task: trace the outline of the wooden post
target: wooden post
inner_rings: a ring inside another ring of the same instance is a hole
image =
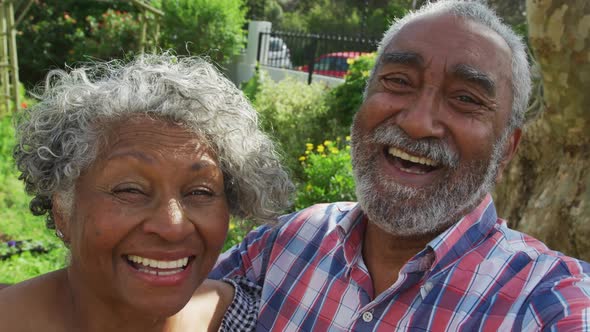
[[[141,9],[141,13],[140,15],[142,24],[141,28],[140,47],[140,53],[144,54],[146,46],[147,28],[148,20],[147,13],[145,9]]]
[[[14,6],[12,0],[8,4],[8,24],[9,32],[8,36],[9,38],[10,62],[11,68],[12,90],[13,98],[15,105],[14,111],[18,111],[20,108],[19,84],[18,65],[18,58],[16,46],[16,29],[14,17]]]
[[[159,16],[155,16],[155,20],[156,20],[154,36],[153,47],[152,52],[155,53],[158,51],[159,39],[160,27]]]
[[[8,41],[7,15],[7,11],[6,9],[7,3],[1,1],[0,6],[0,83],[2,87],[0,92],[6,113],[10,108],[10,84],[9,71],[8,48],[7,39]]]

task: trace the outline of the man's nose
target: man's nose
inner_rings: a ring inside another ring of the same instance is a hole
[[[194,226],[188,219],[181,203],[177,199],[171,198],[160,203],[154,213],[143,225],[144,231],[148,233],[153,233],[166,240],[172,242],[182,241],[194,231]]]
[[[435,91],[423,91],[414,102],[397,114],[396,121],[397,125],[407,133],[411,137],[415,139],[430,138],[442,138],[444,134],[444,127],[440,120],[441,99]]]

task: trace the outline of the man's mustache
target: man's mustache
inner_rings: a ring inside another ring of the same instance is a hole
[[[459,156],[440,139],[434,138],[413,139],[398,126],[389,124],[383,124],[376,128],[370,140],[374,143],[398,147],[408,153],[419,156],[428,158],[437,162],[442,166],[450,168],[457,168],[459,163]]]

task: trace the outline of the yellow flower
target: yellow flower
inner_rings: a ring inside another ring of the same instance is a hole
[[[354,62],[355,61],[354,58],[348,58],[347,60],[347,64],[350,65],[352,65]]]
[[[312,190],[313,188],[311,184],[308,184],[306,187],[306,191],[308,191],[308,192]]]
[[[305,156],[301,156],[300,158],[299,156],[299,161],[305,161],[306,159],[306,157]]]
[[[351,137],[350,136],[346,136],[345,139],[346,141],[350,141],[351,139]]]
[[[330,148],[330,152],[333,154],[337,154],[339,151],[339,149],[335,147],[331,147],[333,148]]]
[[[306,143],[306,150],[311,151],[309,150],[313,150],[314,146],[312,143]]]
[[[325,140],[323,144],[326,146],[328,146],[332,145],[332,141],[329,140]]]
[[[322,145],[318,145],[317,148],[317,152],[319,153],[323,153],[324,151],[324,146]]]
[[[368,77],[369,75],[369,71],[363,71],[362,74],[363,77]]]

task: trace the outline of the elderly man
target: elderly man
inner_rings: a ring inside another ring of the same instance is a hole
[[[505,221],[498,218],[489,193],[514,155],[520,140],[531,83],[526,51],[522,41],[485,6],[474,2],[440,1],[396,21],[385,35],[379,48],[376,64],[368,81],[363,103],[355,117],[352,129],[352,160],[359,202],[317,205],[283,217],[278,228],[263,227],[249,234],[243,243],[224,254],[213,273],[213,277],[244,275],[263,286],[258,325],[259,330],[290,331],[382,331],[405,330],[493,331],[554,329],[561,330],[590,330],[590,265],[550,250],[541,242],[507,227]]]

